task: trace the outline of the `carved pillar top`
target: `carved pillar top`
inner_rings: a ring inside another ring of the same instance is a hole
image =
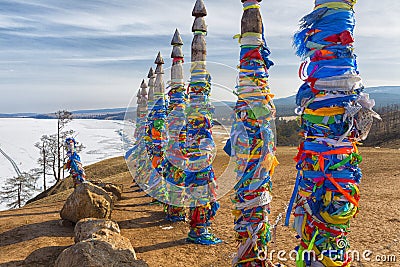
[[[173,58],[173,61],[171,71],[171,78],[172,82],[176,82],[176,80],[180,80],[182,83],[184,78],[183,75],[182,61],[184,56],[182,49],[183,42],[179,32],[177,28],[171,42],[171,44],[173,47],[172,53],[171,54],[171,58]]]
[[[183,58],[184,56],[182,49],[183,42],[179,32],[177,28],[175,32],[175,33],[171,42],[171,44],[173,47],[172,53],[171,54],[171,58]]]
[[[140,93],[141,97],[142,105],[143,110],[146,111],[147,109],[147,88],[148,88],[147,84],[143,78],[143,80],[141,85],[141,89]]]
[[[164,94],[165,90],[165,85],[163,79],[164,70],[163,69],[164,60],[162,56],[161,57],[161,52],[158,52],[157,59],[156,57],[155,64],[157,64],[156,71],[155,70],[156,77],[155,84],[154,93]]]
[[[146,89],[148,88],[147,84],[143,78],[141,85],[140,89],[141,88],[140,94],[143,96],[147,96],[147,91]]]
[[[155,79],[156,77],[153,68],[151,67],[148,74],[149,81],[148,82],[149,91],[148,92],[148,100],[150,101],[154,101],[154,93]]]
[[[241,20],[241,34],[248,33],[258,33],[262,34],[262,19],[261,14],[259,8],[254,8],[254,5],[257,6],[259,2],[263,1],[261,0],[257,0],[257,4],[254,0],[241,0],[241,1],[244,5],[245,9]],[[246,6],[249,7],[253,7],[251,8],[246,8]]]
[[[141,101],[141,97],[140,88],[136,96],[137,98],[137,102],[136,102],[138,105],[139,106],[141,102],[140,99]]]
[[[137,119],[141,116],[140,115],[142,107],[142,100],[141,91],[139,88],[137,95],[136,94],[137,100],[136,104],[137,103],[136,113]]]
[[[192,14],[195,18],[192,28],[192,32],[194,33],[194,37],[192,43],[192,55],[191,60],[192,62],[201,61],[206,61],[206,54],[207,56],[205,36],[207,32],[207,26],[204,17],[207,16],[207,11],[203,0],[197,0],[193,9]]]

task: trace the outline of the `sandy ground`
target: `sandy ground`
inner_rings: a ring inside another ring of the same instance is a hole
[[[138,257],[145,260],[151,266],[194,266],[204,267],[229,266],[236,250],[229,193],[220,200],[221,206],[212,227],[217,236],[223,239],[223,244],[209,247],[185,243],[185,239],[188,231],[188,226],[184,223],[169,223],[165,221],[161,206],[149,205],[150,199],[142,192],[138,192],[136,187],[131,187],[131,177],[122,158],[116,158],[88,166],[87,171],[89,176],[124,184],[123,199],[116,204],[112,217],[119,223],[123,235],[129,238],[137,253]],[[364,160],[361,166],[363,171],[361,209],[360,213],[352,222],[350,240],[352,249],[360,251],[360,262],[354,262],[352,266],[400,266],[400,192],[400,150],[394,149],[361,148],[361,152]],[[59,212],[66,198],[72,192],[69,190],[17,210],[0,212],[0,266],[52,266],[59,253],[68,246],[73,245],[73,227],[59,225]],[[284,212],[284,208],[290,197],[294,184],[295,174],[293,157],[298,149],[289,147],[279,147],[277,155],[280,163],[273,178],[274,184],[272,210],[270,221],[275,221],[279,213]],[[277,228],[276,240],[271,245],[271,250],[284,250],[288,252],[296,246],[295,234],[293,230],[283,226],[281,222]],[[216,174],[221,173],[228,160],[220,148],[215,163]],[[363,250],[372,250],[371,262],[362,259]],[[396,262],[378,262],[376,257],[387,258],[392,255],[396,257]],[[295,266],[293,261],[280,261],[287,266]]]

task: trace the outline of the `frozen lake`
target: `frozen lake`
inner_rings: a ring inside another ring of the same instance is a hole
[[[22,172],[28,172],[30,169],[38,167],[36,162],[39,157],[39,150],[33,145],[40,141],[40,137],[45,134],[50,135],[56,133],[57,129],[57,120],[44,120],[19,118],[15,119],[0,118],[0,148],[10,157],[15,161]],[[88,165],[104,159],[123,155],[122,131],[124,128],[124,121],[92,120],[77,120],[72,121],[67,125],[66,129],[73,129],[75,132],[76,140],[84,145],[85,149],[80,153],[81,159],[84,165]],[[15,171],[10,162],[0,153],[0,187],[4,184],[5,179],[16,175]],[[5,209],[5,203],[0,203],[0,210]],[[42,186],[42,181],[39,180],[38,186]]]

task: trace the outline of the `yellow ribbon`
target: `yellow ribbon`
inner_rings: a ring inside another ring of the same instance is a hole
[[[257,159],[261,157],[261,155],[256,155],[240,154],[236,154],[238,158],[251,159]]]
[[[260,7],[260,5],[258,4],[253,4],[255,5],[250,5],[243,8],[243,12],[244,11],[251,9],[259,9]]]
[[[340,9],[351,10],[355,4],[356,1],[352,3],[335,2],[327,3],[316,6],[314,9],[315,10],[322,8],[326,8],[335,9]]]
[[[356,213],[357,213],[358,209],[357,207],[351,204],[352,205],[352,209],[348,211],[348,213],[344,215],[335,215],[331,216],[328,212],[321,212],[321,216],[327,223],[339,225],[337,224],[345,224],[352,218],[353,218]]]
[[[272,164],[270,170],[270,176],[272,176],[274,174],[275,168],[279,165],[279,161],[277,160],[276,156],[274,156]]]
[[[262,34],[261,33],[253,32],[248,32],[241,34],[237,34],[233,36],[233,39],[239,39],[239,44],[241,40],[241,39],[245,37],[253,37],[262,38]]]
[[[306,108],[304,111],[305,114],[307,114],[319,116],[333,116],[343,114],[345,113],[345,109],[342,107],[326,107],[315,110],[314,110]]]

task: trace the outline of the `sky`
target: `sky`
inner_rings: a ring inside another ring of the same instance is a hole
[[[187,62],[190,62],[190,45],[192,38],[191,28],[193,21],[191,13],[195,0],[156,0],[150,1],[126,0],[0,0],[0,113],[35,112],[52,112],[62,109],[70,110],[126,107],[135,95],[142,79],[146,77],[150,67],[154,66],[154,61],[158,51],[164,55],[166,72],[165,80],[169,79],[170,54],[171,50],[170,41],[176,27],[180,30],[185,45],[183,49]],[[358,57],[358,64],[365,86],[400,85],[400,1],[388,0],[359,0],[355,8],[356,13],[355,50]],[[296,74],[301,60],[295,56],[291,43],[293,33],[297,30],[299,19],[313,9],[313,1],[283,0],[263,0],[261,6],[267,41],[272,53],[271,58],[275,63],[270,72],[271,89],[277,98],[295,94],[301,82]],[[242,7],[240,0],[204,0],[209,14],[206,18],[208,26],[207,46],[210,70],[214,82],[221,86],[215,86],[212,92],[214,99],[233,100],[232,90],[236,80],[236,68],[238,61],[239,45],[232,37],[239,32]]]

